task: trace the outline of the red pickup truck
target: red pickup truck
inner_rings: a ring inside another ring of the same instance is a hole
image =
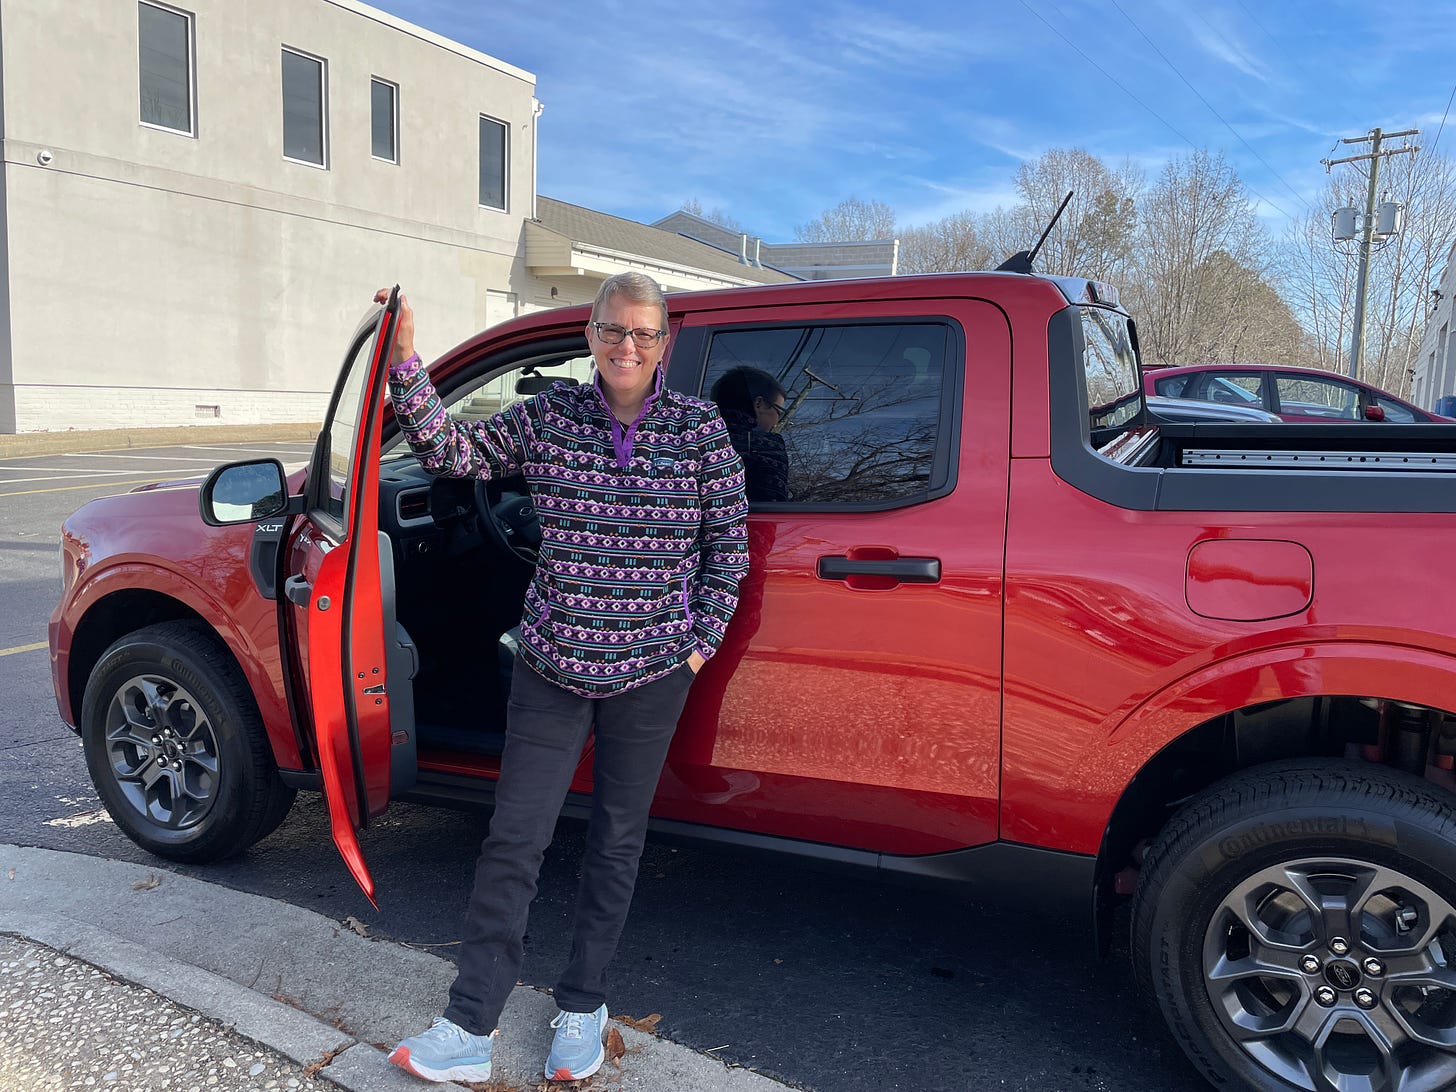
[[[1434,1090],[1456,1082],[1456,628],[1449,572],[1456,535],[1456,438],[1450,425],[1160,424],[1144,407],[1134,324],[1105,284],[1007,273],[809,283],[672,296],[669,385],[695,395],[744,365],[769,373],[786,393],[782,421],[735,437],[788,456],[787,490],[749,506],[750,568],[727,640],[693,687],[652,810],[657,829],[1029,905],[1081,905],[1105,941],[1116,905],[1131,899],[1133,971],[1185,1050],[1211,1082],[1264,1088]],[[336,842],[366,894],[374,892],[356,834],[398,797],[453,805],[491,799],[514,637],[540,534],[522,483],[430,480],[399,438],[382,391],[395,308],[381,308],[355,333],[311,465],[290,475],[268,459],[222,466],[204,483],[164,483],[85,505],[64,524],[65,591],[50,628],[60,715],[78,730],[93,781],[119,826],[147,850],[203,862],[242,851],[280,824],[299,788],[326,792]],[[556,382],[588,381],[585,308],[536,313],[491,329],[444,355],[430,370],[456,414],[487,413]],[[566,806],[581,810],[592,788],[589,746]]]

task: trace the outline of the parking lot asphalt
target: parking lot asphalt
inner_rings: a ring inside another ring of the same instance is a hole
[[[137,451],[53,452],[25,455],[0,455],[0,498],[59,493],[77,493],[71,508],[88,498],[84,494],[103,495],[162,480],[202,477],[219,464],[237,459],[275,457],[282,461],[287,471],[305,463],[312,449],[312,442],[302,441],[264,441],[211,444],[194,443]]]

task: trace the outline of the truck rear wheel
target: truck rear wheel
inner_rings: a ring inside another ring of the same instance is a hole
[[[1133,958],[1140,991],[1158,1007],[1184,1051],[1211,1082],[1274,1090],[1360,1090],[1364,1092],[1434,1092],[1456,1086],[1456,813],[1448,796],[1421,780],[1382,767],[1313,760],[1245,771],[1191,800],[1165,827],[1144,862],[1133,914]]]
[[[245,850],[280,824],[295,794],[280,781],[257,707],[237,666],[209,629],[195,623],[169,622],[140,629],[118,640],[103,654],[88,680],[81,712],[82,745],[93,784],[116,824],[138,845],[159,856],[195,864],[218,860]]]

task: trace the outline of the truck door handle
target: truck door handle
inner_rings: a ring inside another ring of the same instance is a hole
[[[284,591],[286,599],[294,604],[305,608],[310,606],[312,586],[302,574],[291,576],[285,580]]]
[[[837,555],[818,558],[817,575],[824,580],[845,580],[852,587],[874,588],[891,587],[901,583],[938,583],[941,578],[941,562],[939,558]]]

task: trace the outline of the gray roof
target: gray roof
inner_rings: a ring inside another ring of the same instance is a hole
[[[572,240],[629,254],[635,254],[673,264],[759,283],[783,283],[797,281],[796,277],[771,268],[748,265],[740,262],[736,255],[679,234],[538,195],[537,200],[537,221],[545,228]]]

